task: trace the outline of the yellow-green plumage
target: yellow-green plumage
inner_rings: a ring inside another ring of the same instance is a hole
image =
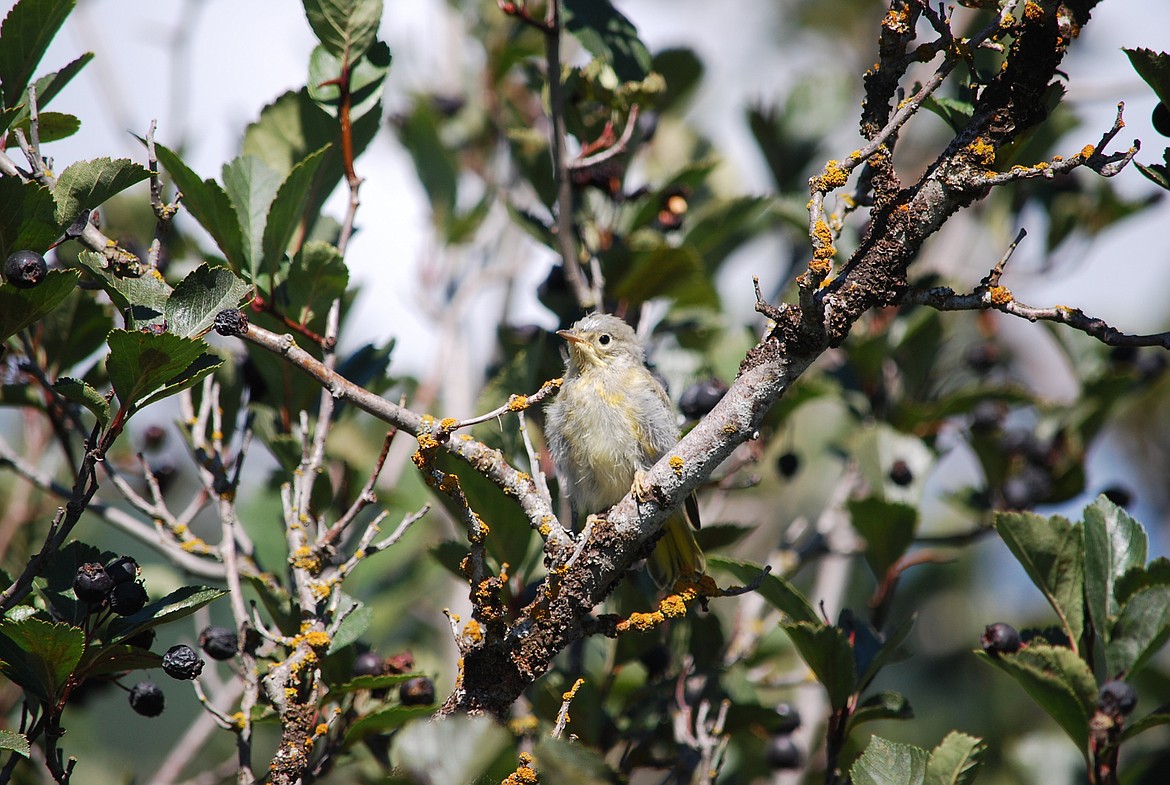
[[[678,441],[679,433],[666,392],[645,366],[643,349],[631,327],[617,317],[592,313],[559,334],[568,341],[569,354],[563,387],[546,410],[546,438],[556,464],[562,491],[567,493],[577,516],[602,513],[629,493],[637,478]],[[680,576],[701,574],[705,567],[703,555],[695,540],[692,527],[698,528],[697,506],[692,495],[684,506],[664,524],[665,533],[649,560],[650,573],[659,587],[671,587]]]

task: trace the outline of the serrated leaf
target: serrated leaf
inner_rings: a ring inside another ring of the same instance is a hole
[[[36,79],[36,93],[38,108],[43,110],[50,102],[95,55],[88,51],[57,71]],[[13,126],[24,124],[29,115],[26,95],[16,106],[0,111],[0,134]],[[40,115],[43,120],[43,111]]]
[[[980,738],[952,731],[930,753],[926,771],[924,785],[966,785],[974,780],[981,765],[986,746]]]
[[[347,596],[342,598],[340,605],[343,609],[350,606],[355,606],[343,619],[330,642],[328,653],[332,654],[342,650],[357,641],[369,628],[373,621],[373,609],[367,605]]]
[[[967,124],[973,115],[974,107],[970,102],[953,98],[938,96],[929,96],[922,103],[922,107],[942,118],[954,132],[961,131]]]
[[[169,382],[191,365],[203,352],[206,346],[202,341],[164,333],[150,333],[114,329],[106,338],[111,350],[106,361],[107,372],[121,404],[125,407],[134,407],[151,393]]]
[[[1153,89],[1159,100],[1170,108],[1170,54],[1163,52],[1155,52],[1147,48],[1131,49],[1122,47],[1131,64],[1140,77]]]
[[[831,707],[835,710],[843,709],[856,689],[856,675],[852,649],[844,632],[838,627],[821,623],[799,622],[781,624],[805,662],[828,693]]]
[[[173,291],[158,271],[149,270],[138,276],[123,275],[108,266],[103,255],[90,251],[81,251],[78,256],[78,264],[97,280],[118,309],[128,321],[128,327],[137,329],[154,324],[161,324],[166,303]]]
[[[61,377],[52,385],[55,391],[67,400],[85,407],[96,417],[103,428],[109,424],[111,417],[111,408],[108,400],[94,388],[86,382],[68,377]]]
[[[149,604],[136,613],[129,616],[113,620],[108,627],[106,644],[116,644],[151,628],[183,618],[226,594],[224,590],[200,586],[186,586],[172,592],[161,599]]]
[[[92,160],[76,162],[67,167],[59,176],[53,190],[53,196],[57,206],[56,219],[60,226],[70,225],[84,210],[98,207],[111,197],[150,176],[150,171],[128,159],[112,159],[105,157]]]
[[[266,215],[262,238],[262,267],[254,270],[254,275],[260,268],[274,275],[299,225],[310,195],[316,173],[324,159],[328,145],[312,153],[296,165],[280,185]]]
[[[179,156],[164,146],[156,143],[156,156],[183,195],[182,205],[212,237],[225,257],[237,272],[248,270],[240,224],[230,199],[222,187],[212,179],[203,180],[184,163]]]
[[[85,652],[85,634],[80,628],[64,623],[54,623],[31,617],[18,621],[6,619],[0,622],[0,671],[14,683],[52,705],[56,705],[69,678]]]
[[[646,78],[652,66],[652,58],[646,46],[640,39],[632,22],[619,11],[607,0],[563,0],[565,29],[582,43],[584,47],[596,57],[610,65],[620,80],[624,82],[637,82]]]
[[[366,53],[349,71],[350,89],[350,119],[354,122],[378,105],[385,86],[385,79],[391,66],[392,56],[389,47],[383,42],[376,40]],[[319,44],[311,53],[309,67],[308,94],[320,107],[334,117],[338,115],[341,92],[337,81],[341,75],[341,59]]]
[[[1122,574],[1115,584],[1114,589],[1114,594],[1119,604],[1124,605],[1133,594],[1145,587],[1164,584],[1170,584],[1170,559],[1163,556],[1152,560],[1144,567],[1134,567]]]
[[[185,338],[200,337],[211,327],[217,314],[223,310],[237,308],[250,289],[248,285],[226,268],[203,264],[184,278],[170,295],[163,308],[168,331]]]
[[[435,712],[435,706],[412,706],[390,705],[369,712],[357,719],[346,729],[345,744],[349,746],[372,734],[383,734],[401,727],[412,720],[430,718]]]
[[[55,204],[50,190],[33,182],[23,182],[17,177],[0,177],[0,259],[6,259],[9,254],[19,250],[28,250],[43,254],[62,232],[56,220]]]
[[[348,269],[340,252],[331,244],[319,242],[309,242],[304,245],[294,259],[285,282],[282,286],[284,303],[288,311],[299,323],[307,325],[324,316],[333,301],[343,296],[348,283]]]
[[[796,622],[822,623],[819,615],[804,595],[785,579],[770,573],[763,578],[757,591],[770,604]],[[710,566],[728,571],[746,584],[755,581],[763,571],[763,566],[751,562],[736,560],[720,556],[708,555],[708,562]]]
[[[1078,647],[1084,629],[1084,543],[1081,523],[1073,524],[1061,516],[1042,517],[1033,513],[997,513],[994,527],[1035,585],[1039,588],[1055,611],[1074,648]]]
[[[264,233],[268,214],[282,181],[281,174],[271,169],[261,158],[251,155],[243,155],[234,159],[223,167],[222,176],[225,190],[235,212],[243,243],[244,255],[247,261],[247,269],[254,284],[264,258]]]
[[[889,570],[906,552],[913,541],[918,519],[917,508],[911,505],[899,502],[887,501],[874,497],[852,499],[847,504],[853,526],[866,542],[865,558],[878,582],[885,580]]]
[[[24,735],[10,730],[0,729],[0,749],[11,750],[21,755],[27,759],[30,757],[31,749],[28,738]]]
[[[48,111],[38,112],[38,138],[42,145],[70,137],[77,133],[81,126],[81,120],[72,114]],[[13,119],[10,125],[10,129],[20,129],[28,139],[31,135],[31,119],[27,116],[20,119]]]
[[[414,673],[371,675],[359,676],[341,684],[329,686],[330,693],[346,693],[364,690],[380,690],[395,686],[411,679],[425,676],[426,674],[414,672]]]
[[[975,652],[977,656],[1011,676],[1060,726],[1083,753],[1087,750],[1089,721],[1094,712],[1097,699],[1097,687],[1094,677],[1087,664],[1068,648],[1052,646],[1034,642],[1014,653],[992,656],[980,651]]]
[[[1097,633],[1107,645],[1113,618],[1117,616],[1120,606],[1115,590],[1116,581],[1130,569],[1144,566],[1147,556],[1148,543],[1147,536],[1142,526],[1127,513],[1104,496],[1100,496],[1084,513],[1085,583],[1086,602]]]
[[[2,87],[3,107],[13,107],[21,100],[36,68],[51,42],[75,5],[75,0],[19,0],[9,11],[0,27],[0,83]]]
[[[912,615],[903,621],[899,627],[881,640],[878,650],[873,654],[868,663],[864,663],[856,653],[858,646],[858,636],[854,635],[855,660],[864,667],[859,667],[859,676],[858,681],[859,689],[863,690],[867,688],[880,670],[889,663],[904,660],[909,656],[902,646],[912,630],[916,621],[916,616]]]
[[[165,384],[139,403],[137,408],[142,408],[160,400],[174,395],[193,386],[220,367],[223,363],[223,358],[209,353],[203,353],[198,357],[179,374],[169,380]]]
[[[1170,585],[1161,584],[1144,587],[1132,594],[1121,608],[1116,621],[1109,633],[1109,639],[1105,646],[1107,675],[1112,677],[1123,673],[1128,674],[1140,670],[1153,655],[1157,653],[1170,637]]]
[[[331,53],[352,63],[362,56],[373,42],[381,19],[383,8],[382,0],[304,0],[304,7],[309,24],[317,38]]]
[[[49,270],[44,279],[39,285],[25,289],[20,289],[6,282],[0,285],[0,345],[21,330],[48,315],[64,301],[77,285],[78,277],[75,272],[60,270]]]
[[[903,694],[893,691],[883,691],[870,696],[859,705],[849,717],[849,727],[850,731],[857,726],[868,721],[896,719],[900,720],[913,718],[914,714],[909,702]]]
[[[122,644],[116,644],[103,647],[86,655],[78,669],[78,675],[82,677],[91,677],[161,667],[163,660],[162,656],[141,647]]]
[[[850,777],[854,785],[922,785],[925,779],[928,756],[926,750],[907,744],[892,742],[873,735],[864,751],[850,768]]]

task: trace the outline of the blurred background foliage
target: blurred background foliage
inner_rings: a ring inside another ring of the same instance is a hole
[[[903,645],[909,658],[882,671],[874,687],[907,696],[914,720],[879,720],[868,728],[880,736],[930,749],[952,728],[983,738],[987,747],[980,783],[1081,782],[1084,762],[1059,729],[1016,685],[972,656],[985,624],[1048,627],[1056,621],[991,527],[995,510],[1079,513],[1099,493],[1137,513],[1151,535],[1151,556],[1166,552],[1170,379],[1162,349],[1111,349],[1059,326],[1006,324],[999,314],[948,314],[907,306],[868,313],[842,348],[827,352],[770,413],[757,439],[741,447],[702,491],[702,545],[714,556],[772,564],[833,620],[843,607],[887,632],[914,620]],[[605,281],[606,306],[645,326],[649,358],[692,421],[709,409],[764,326],[752,310],[751,275],[759,275],[769,300],[792,298],[792,275],[808,261],[807,178],[857,145],[854,125],[884,3],[873,0],[787,1],[755,77],[778,82],[719,123],[695,115],[696,93],[720,89],[701,54],[682,45],[650,50],[631,20],[670,8],[567,1],[563,76],[570,160],[608,149],[629,131],[626,151],[570,171],[576,239]],[[379,43],[367,60],[356,146],[390,138],[410,157],[430,218],[425,259],[385,258],[382,274],[413,290],[429,325],[427,362],[399,363],[408,332],[381,343],[345,319],[361,289],[341,261],[310,242],[336,243],[341,219],[324,206],[343,173],[334,149],[320,165],[285,277],[255,275],[265,300],[317,333],[329,301],[343,297],[341,373],[386,397],[443,417],[487,411],[561,373],[557,330],[581,315],[558,264],[543,33],[487,1],[439,7],[459,76],[433,91],[395,81],[404,54]],[[582,676],[567,730],[579,743],[540,741],[541,782],[663,782],[664,770],[695,765],[667,720],[680,703],[729,699],[727,755],[719,782],[819,781],[816,733],[824,717],[801,715],[813,757],[785,758],[792,717],[819,688],[767,607],[749,594],[646,633],[584,641],[530,689],[507,733],[470,720],[439,727],[414,722],[394,738],[390,758],[404,773],[427,769],[431,744],[450,753],[445,783],[471,776],[497,782],[515,768],[516,740],[546,738],[566,691]],[[1126,189],[1088,173],[1003,187],[949,223],[912,268],[913,283],[969,289],[995,264],[1020,225],[1029,229],[1022,275],[1060,278],[1093,240],[1157,203],[1161,193],[1130,170]],[[460,526],[438,510],[346,581],[346,591],[373,612],[361,640],[325,663],[329,680],[346,681],[358,653],[410,654],[443,696],[454,686],[457,658],[443,609],[466,613],[468,592],[457,567],[467,548]],[[315,383],[253,346],[215,340],[228,440],[246,408],[267,455],[252,457],[238,506],[259,563],[278,573],[287,557],[278,486],[300,457],[291,429],[320,393]],[[85,763],[85,782],[146,781],[200,711],[190,689],[167,683],[168,712],[153,721],[130,714],[118,690],[85,692],[68,713],[69,749]],[[241,153],[257,156],[282,177],[333,136],[330,97],[317,87],[336,65],[320,50],[306,59],[305,89],[274,97],[242,134]],[[114,311],[78,290],[31,339],[53,373],[104,383],[100,349]],[[544,569],[540,544],[513,503],[468,469],[450,464],[490,527],[489,556],[509,568],[507,593],[517,608]],[[386,430],[368,416],[343,405],[314,494],[315,513],[334,518],[353,503]],[[140,414],[109,459],[132,474],[140,451],[177,505],[198,492],[174,407],[164,402]],[[950,138],[949,113],[962,111],[970,80],[999,67],[1000,55],[980,51],[974,73],[960,74],[902,134],[895,163],[908,179],[924,169]],[[57,503],[4,471],[0,550],[9,574],[33,553]],[[10,362],[0,421],[6,439],[32,464],[58,466],[38,402]],[[1024,144],[998,154],[996,168],[1048,159],[1097,138],[1102,129],[1081,125],[1076,102],[1064,100]],[[172,286],[202,262],[231,255],[183,213],[162,246],[161,269]],[[392,520],[435,500],[409,462],[410,438],[398,437],[378,488]],[[132,190],[101,207],[102,230],[131,248],[145,248],[155,223],[142,192]],[[181,576],[133,539],[89,517],[76,536],[144,562],[152,591],[180,585]],[[384,782],[387,750],[381,738],[355,733],[328,782]],[[1159,783],[1170,760],[1164,729],[1136,740],[1125,782]],[[1163,654],[1136,681],[1142,715],[1170,700],[1170,665]],[[522,468],[527,460],[514,418],[474,429]],[[728,122],[753,146],[757,170],[744,176],[711,133]],[[653,590],[644,575],[634,574],[606,610],[647,610]],[[167,628],[160,646],[191,640],[207,620],[230,625],[226,607],[212,606],[188,629]],[[884,571],[907,550],[920,557],[886,597],[877,596]],[[232,756],[230,738],[221,733],[187,774]],[[864,225],[859,213],[843,228],[839,259],[850,254]],[[175,181],[184,145],[163,128],[158,139],[176,152],[163,166]],[[215,542],[219,525],[207,513],[192,523],[196,535]],[[76,268],[79,247],[69,242],[54,251],[56,265]],[[1141,282],[1111,274],[1099,286],[1132,289]],[[861,524],[843,533],[833,520],[844,508]],[[870,733],[857,732],[843,760],[861,752]],[[257,324],[284,331],[272,313],[254,313]],[[258,761],[276,737],[261,729]],[[356,231],[380,216],[363,208]],[[488,303],[479,294],[487,285],[503,293]],[[527,419],[539,446],[539,412]],[[367,181],[383,176],[357,160]],[[985,15],[956,15],[977,28]],[[615,25],[598,32],[595,14]],[[1164,310],[1148,317],[1164,330]]]

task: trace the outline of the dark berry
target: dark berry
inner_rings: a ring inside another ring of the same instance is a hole
[[[226,336],[237,336],[248,332],[249,322],[247,316],[244,312],[238,309],[226,309],[217,313],[213,322],[213,327],[218,334]]]
[[[139,611],[146,605],[148,598],[145,588],[137,582],[129,582],[116,585],[110,594],[110,609],[119,616],[129,616]]]
[[[112,561],[105,567],[106,571],[113,580],[115,584],[121,584],[131,582],[137,580],[140,571],[137,562],[132,557],[126,556],[122,556]]]
[[[1021,639],[1017,629],[1005,623],[996,623],[987,626],[980,639],[983,650],[992,655],[996,655],[1017,652],[1021,646]]]
[[[776,706],[775,710],[780,720],[779,726],[775,729],[775,733],[780,734],[790,734],[800,727],[801,723],[801,718],[799,713],[793,705],[783,702]]]
[[[971,431],[979,433],[986,433],[993,432],[1000,427],[1004,411],[999,403],[985,400],[978,403],[971,412]]]
[[[354,663],[354,676],[377,676],[383,674],[383,660],[376,652],[370,651],[366,651],[356,656]]]
[[[1119,366],[1127,366],[1132,365],[1137,358],[1139,353],[1137,347],[1130,345],[1112,346],[1109,352],[1109,361],[1113,364]]]
[[[151,471],[158,486],[160,493],[165,494],[173,484],[179,473],[178,469],[174,464],[168,463],[163,463],[151,467]]]
[[[167,430],[159,425],[151,425],[144,430],[142,435],[144,450],[153,451],[160,449],[165,444],[167,436]]]
[[[790,770],[799,768],[803,762],[803,757],[790,734],[780,734],[773,737],[770,742],[766,754],[766,761],[771,768],[779,770]]]
[[[646,669],[648,679],[654,681],[662,678],[666,673],[672,661],[670,649],[666,645],[656,644],[643,652],[638,658]]]
[[[123,641],[127,645],[143,649],[149,650],[153,645],[157,636],[156,630],[152,628],[143,631]]]
[[[798,471],[800,462],[799,457],[796,453],[789,451],[780,455],[777,460],[777,469],[783,478],[791,478]]]
[[[1004,481],[1002,492],[1004,504],[1011,509],[1021,510],[1030,508],[1036,504],[1047,499],[1052,491],[1052,479],[1048,472],[1038,467],[1028,464]]]
[[[18,288],[25,289],[33,287],[41,283],[47,274],[48,269],[45,259],[40,253],[25,250],[15,252],[8,256],[5,264],[4,275],[8,282]]]
[[[1152,111],[1151,121],[1154,128],[1158,133],[1164,136],[1170,136],[1170,111],[1165,102],[1159,102]]]
[[[433,682],[427,677],[417,677],[408,680],[400,685],[399,692],[399,698],[402,705],[411,706],[432,705],[435,701],[435,690]]]
[[[152,717],[160,715],[164,711],[165,701],[164,694],[159,686],[152,682],[144,681],[136,684],[131,690],[129,696],[129,702],[134,711],[143,716]]]
[[[1101,491],[1106,498],[1119,507],[1126,508],[1133,502],[1133,495],[1131,491],[1124,487],[1120,486],[1111,486]]]
[[[983,342],[974,345],[967,350],[965,360],[969,368],[976,373],[981,375],[990,372],[1000,361],[1000,350],[997,344],[990,342]]]
[[[1123,680],[1116,679],[1105,682],[1099,690],[1098,705],[1100,710],[1111,717],[1118,718],[1130,715],[1136,706],[1137,700],[1137,694],[1133,686]]]
[[[906,461],[899,459],[892,464],[888,474],[890,481],[896,485],[904,487],[910,485],[914,479],[913,473]]]
[[[179,680],[193,680],[200,674],[204,666],[204,662],[191,647],[185,644],[179,644],[170,648],[163,656],[162,666],[165,673],[172,678]]]
[[[80,566],[77,570],[73,583],[74,592],[78,599],[91,604],[97,604],[104,600],[114,587],[114,580],[100,563],[87,563]]]
[[[698,420],[712,410],[728,390],[727,385],[717,378],[712,377],[693,384],[684,391],[679,402],[680,409],[687,418],[693,420]]]
[[[198,642],[201,649],[213,659],[222,661],[230,659],[236,655],[238,648],[238,638],[234,630],[220,626],[208,626],[200,632]]]

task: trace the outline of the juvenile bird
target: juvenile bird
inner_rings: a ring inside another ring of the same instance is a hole
[[[592,313],[557,334],[568,342],[568,358],[562,388],[546,410],[546,438],[557,468],[562,491],[567,493],[576,516],[602,513],[623,498],[657,460],[677,443],[680,435],[669,400],[663,388],[646,367],[644,350],[631,326],[613,315]],[[706,562],[692,531],[700,526],[694,494],[664,524],[665,533],[648,560],[649,572],[659,588],[670,588],[679,577],[703,574]]]

